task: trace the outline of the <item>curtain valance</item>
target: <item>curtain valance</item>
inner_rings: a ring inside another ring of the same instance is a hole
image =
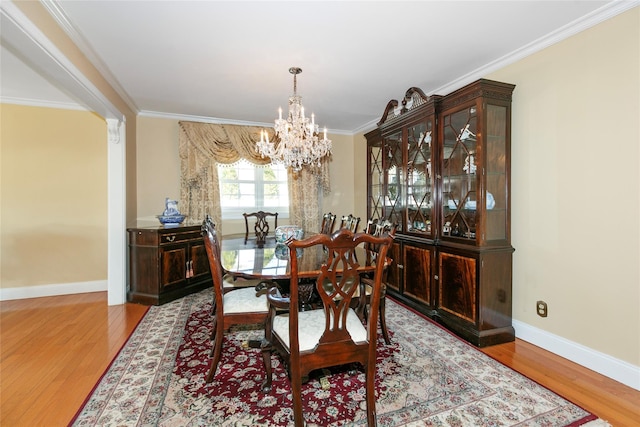
[[[181,194],[180,205],[184,208],[183,212],[193,221],[202,221],[206,214],[210,215],[221,232],[221,217],[219,185],[217,164],[232,164],[243,158],[257,165],[270,164],[270,159],[261,157],[255,150],[255,144],[260,138],[261,127],[179,121],[179,152],[181,163]],[[305,168],[296,175],[289,171],[290,210],[291,222],[308,230],[319,230],[323,196],[330,192],[329,168],[328,162],[325,158],[320,169],[315,171]],[[268,129],[270,139],[275,138],[272,129]]]

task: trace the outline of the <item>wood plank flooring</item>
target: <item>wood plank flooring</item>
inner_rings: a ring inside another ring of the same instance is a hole
[[[108,307],[106,292],[0,302],[0,426],[65,426],[72,418],[146,311],[147,307],[133,304]],[[521,340],[483,349],[489,355],[611,423],[615,427],[640,426],[640,392],[630,388]]]
[[[0,334],[1,350],[0,373],[0,426],[64,426],[68,424],[147,310],[146,306],[130,304],[107,307],[107,292],[72,295],[0,302]]]

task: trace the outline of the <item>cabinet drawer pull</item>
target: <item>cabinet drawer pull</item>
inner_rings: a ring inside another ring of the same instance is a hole
[[[434,275],[434,279],[437,280],[439,280],[439,276],[438,275]]]
[[[166,236],[166,240],[169,242],[173,242],[175,240],[176,236],[174,235],[172,236]]]
[[[399,269],[403,269],[404,267],[405,266],[401,264],[397,264],[397,268]]]

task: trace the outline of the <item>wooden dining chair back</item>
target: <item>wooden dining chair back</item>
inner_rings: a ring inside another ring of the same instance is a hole
[[[258,297],[255,287],[224,287],[223,270],[220,260],[220,248],[215,225],[209,216],[204,220],[201,228],[213,281],[213,288],[214,298],[212,311],[213,315],[212,335],[213,344],[210,356],[211,360],[209,370],[206,377],[206,382],[212,382],[221,357],[224,334],[231,326],[241,324],[264,324],[268,315],[268,306],[266,296],[263,291]]]
[[[391,343],[390,337],[386,323],[386,299],[387,279],[389,266],[385,264],[385,267],[382,278],[382,287],[380,295],[379,312],[379,321],[384,340],[387,345]],[[384,237],[388,235],[395,235],[397,225],[387,220],[377,221],[379,220],[369,220],[365,232],[377,237]],[[373,292],[373,279],[372,275],[365,275],[362,280],[361,285],[361,291],[365,296],[365,300],[361,307],[365,312],[361,314],[366,319],[367,313],[371,306],[371,300]],[[366,252],[368,256],[379,252],[379,247],[375,244],[369,244],[367,248],[370,251]],[[371,262],[370,257],[366,262]]]
[[[257,247],[263,247],[266,242],[270,229],[269,218],[273,218],[273,231],[277,228],[278,213],[259,211],[258,212],[246,213],[242,213],[245,221],[245,239],[244,243],[246,244],[249,238],[249,218],[255,218],[255,222],[253,225]]]
[[[268,293],[269,309],[263,352],[266,376],[263,391],[270,391],[272,374],[271,355],[274,350],[283,358],[289,370],[292,392],[294,422],[296,426],[304,426],[301,390],[303,379],[313,370],[359,362],[365,370],[366,407],[368,426],[374,426],[376,422],[375,392],[374,388],[376,355],[377,327],[365,327],[351,305],[359,289],[362,270],[354,251],[358,245],[373,244],[379,245],[379,257],[384,260],[393,236],[377,237],[364,233],[355,233],[343,228],[330,235],[318,234],[302,240],[288,242],[291,262],[290,294],[287,298],[282,297],[277,289],[273,287]],[[306,311],[298,311],[299,269],[296,254],[299,249],[309,250],[317,249],[326,259],[316,277],[315,286],[321,300],[321,307]],[[373,294],[372,307],[369,313],[368,325],[377,325],[378,304],[380,299],[384,261],[375,264],[372,286]],[[362,387],[355,378],[351,383],[355,392]]]
[[[341,222],[340,227],[341,229],[345,228],[353,232],[357,232],[358,226],[360,222],[360,217],[355,217],[354,215],[350,214],[345,216],[341,217]]]
[[[323,216],[320,233],[322,234],[331,235],[333,232],[334,227],[336,218],[337,216],[335,215],[330,212],[323,215]]]

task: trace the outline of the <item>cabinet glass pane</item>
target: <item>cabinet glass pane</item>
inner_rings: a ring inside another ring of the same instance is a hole
[[[403,162],[402,149],[402,133],[398,132],[385,139],[385,147],[386,153],[384,158],[386,174],[386,194],[384,202],[384,217],[395,224],[398,224],[398,228],[402,230],[402,186],[401,188],[402,179],[401,174]]]
[[[507,153],[506,138],[506,129],[507,107],[487,104],[486,111],[487,118],[486,147],[487,158],[486,167],[486,187],[487,191],[486,198],[486,240],[500,240],[507,239],[507,231],[508,227],[507,220],[507,166],[506,157]]]
[[[442,232],[444,236],[466,239],[475,239],[476,235],[477,211],[477,187],[476,166],[477,144],[476,137],[478,120],[476,106],[468,108],[444,117],[443,130],[443,177],[442,198],[443,219]]]
[[[431,120],[408,128],[408,136],[407,191],[407,232],[431,234],[433,193],[432,164],[432,128],[433,124]]]
[[[381,143],[369,145],[369,162],[370,166],[369,175],[370,182],[369,219],[379,219],[383,219],[384,195],[383,191],[384,185],[384,175],[382,169],[382,153]]]

